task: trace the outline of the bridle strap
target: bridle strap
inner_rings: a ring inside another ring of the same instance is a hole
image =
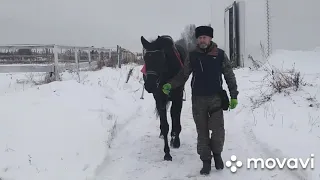
[[[158,76],[158,74],[154,71],[147,71],[146,74],[149,75],[153,75]]]
[[[182,60],[179,52],[176,47],[177,46],[173,46],[173,49],[175,54],[178,59],[179,62],[182,68],[184,66],[182,62]]]
[[[146,75],[155,75],[157,78],[156,82],[157,86],[157,89],[159,87],[160,83],[160,81],[161,77],[154,71],[148,71],[147,70]]]
[[[163,50],[147,50],[144,52],[158,52]]]

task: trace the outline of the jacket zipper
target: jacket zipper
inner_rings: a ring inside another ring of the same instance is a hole
[[[200,64],[202,72],[204,72],[202,62],[200,58],[199,62],[200,60]]]
[[[200,65],[202,72],[204,72],[202,63],[201,58],[199,59]],[[193,89],[194,85],[196,78],[196,74],[194,74],[194,81],[192,83],[192,87]]]
[[[194,76],[192,84],[192,89],[194,86],[194,85],[196,78],[196,74],[194,74]]]

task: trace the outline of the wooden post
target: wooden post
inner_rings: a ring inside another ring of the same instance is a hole
[[[59,67],[58,52],[57,46],[55,44],[53,49],[54,59],[54,70],[55,80],[58,81],[60,80]]]
[[[101,63],[102,60],[101,56],[101,52],[102,51],[98,50],[98,56],[99,54],[98,59],[98,63]]]
[[[122,68],[120,66],[120,47],[121,46],[117,45],[117,58],[118,64],[118,68]]]
[[[89,63],[90,65],[92,60],[91,59],[91,50],[88,50],[88,57]]]
[[[78,49],[74,48],[75,57],[76,69],[77,73],[79,73],[79,64],[78,53]]]
[[[88,57],[89,68],[91,71],[92,67],[91,60],[92,62],[91,57],[91,50],[89,49],[88,51],[87,49]]]

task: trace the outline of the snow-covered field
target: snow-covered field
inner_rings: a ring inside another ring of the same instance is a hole
[[[43,74],[39,73],[17,74],[1,74],[1,100],[0,153],[0,178],[5,179],[28,179],[32,180],[55,179],[84,179],[93,175],[97,166],[102,163],[108,149],[112,142],[110,134],[135,117],[148,106],[141,107],[133,102],[140,100],[142,86],[138,83],[141,75],[135,70],[128,84],[125,83],[130,66],[126,66],[120,71],[113,69],[105,69],[95,72],[85,72],[81,75],[80,82],[76,74],[63,73],[62,77],[64,81],[37,86],[32,85],[31,81],[37,82],[43,78]]]
[[[319,111],[320,107],[320,71],[318,67],[320,56],[320,51],[307,52],[277,51],[269,60],[267,64],[258,70],[251,70],[247,68],[235,70],[239,88],[239,105],[235,110],[225,111],[225,118],[226,140],[223,155],[224,161],[230,160],[231,155],[236,155],[238,159],[245,163],[246,158],[304,158],[309,158],[311,153],[315,155],[315,167],[313,171],[299,169],[294,171],[286,170],[253,170],[242,167],[234,174],[227,168],[220,172],[213,170],[209,177],[199,175],[201,162],[196,152],[196,132],[191,112],[190,81],[186,86],[187,101],[184,102],[182,113],[182,122],[181,145],[180,149],[172,149],[170,154],[174,157],[172,162],[163,162],[163,140],[158,138],[159,132],[159,120],[155,119],[153,97],[145,92],[144,99],[140,99],[142,90],[140,66],[130,65],[124,66],[121,70],[108,68],[94,72],[82,72],[80,79],[75,74],[63,73],[63,81],[34,86],[31,82],[42,78],[42,75],[20,74],[0,74],[0,99],[1,103],[0,120],[0,180],[69,180],[73,179],[82,180],[102,180],[161,179],[180,180],[189,179],[193,180],[210,179],[276,179],[280,180],[307,179],[320,179],[319,162],[317,158],[320,148],[319,137],[320,115]],[[296,70],[301,72],[302,80],[302,86],[296,91],[292,88],[285,89],[280,93],[275,93],[268,83],[273,82],[272,78],[265,69],[270,69],[273,65],[283,71],[291,69],[294,62]],[[134,67],[133,74],[128,83],[125,83],[130,67]]]

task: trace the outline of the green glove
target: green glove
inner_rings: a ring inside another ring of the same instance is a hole
[[[163,85],[162,90],[164,94],[169,95],[170,91],[172,87],[171,84],[167,83]]]
[[[238,103],[237,99],[231,99],[229,107],[231,109],[237,108],[236,107]]]

